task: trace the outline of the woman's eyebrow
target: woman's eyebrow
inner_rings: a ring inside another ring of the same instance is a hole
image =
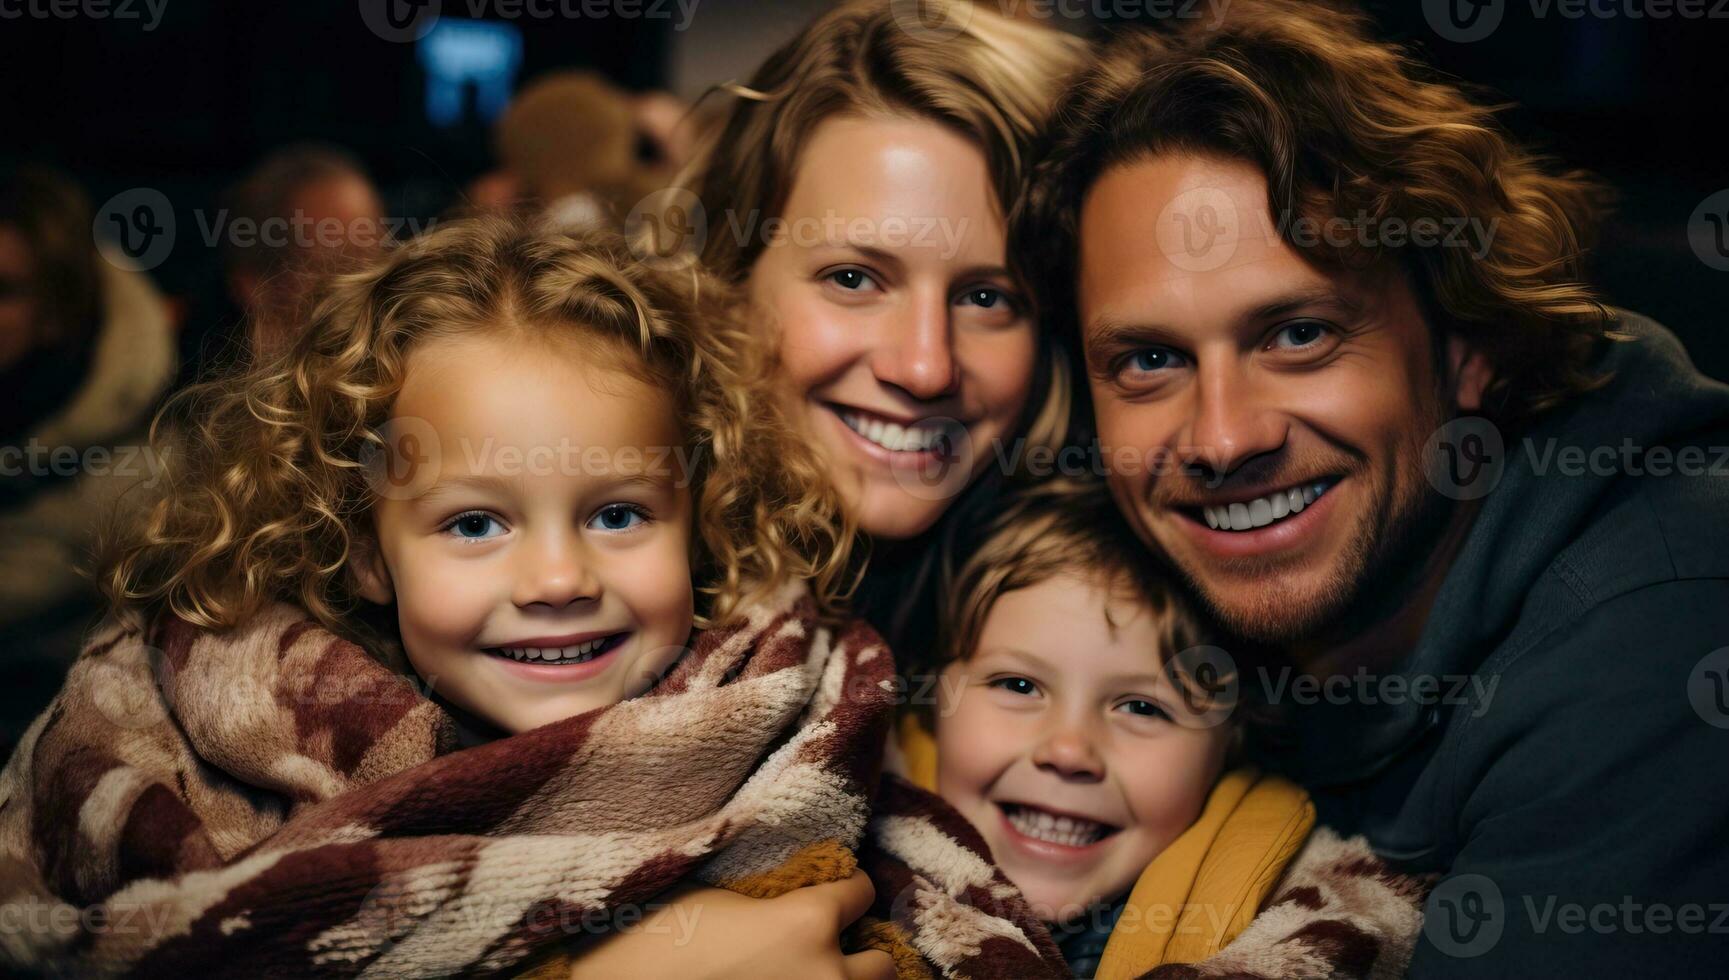
[[[982,278],[1004,278],[1012,280],[1013,276],[1007,266],[1000,264],[971,266],[964,268],[955,273],[954,278],[959,279]]]
[[[874,245],[867,244],[844,237],[827,239],[815,242],[812,247],[850,250],[860,254],[870,261],[900,269],[903,264],[901,259],[892,252]]]

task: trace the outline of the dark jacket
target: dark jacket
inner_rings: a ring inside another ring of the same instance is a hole
[[[1625,313],[1618,328],[1637,339],[1610,345],[1599,365],[1615,372],[1612,382],[1506,440],[1504,469],[1476,518],[1399,680],[1410,686],[1427,677],[1423,698],[1370,684],[1373,698],[1313,699],[1291,707],[1291,743],[1270,751],[1270,762],[1311,788],[1323,825],[1367,836],[1378,852],[1409,870],[1445,874],[1427,903],[1425,927],[1409,975],[1416,977],[1696,977],[1729,975],[1729,389],[1698,374],[1673,336],[1649,320]],[[1634,476],[1622,447],[1702,447],[1686,454],[1703,473]],[[1567,446],[1613,448],[1584,474],[1562,462]]]

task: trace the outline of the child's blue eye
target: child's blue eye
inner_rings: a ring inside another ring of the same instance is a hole
[[[497,536],[490,532],[496,529],[502,533],[502,527],[496,518],[483,512],[474,511],[458,515],[445,524],[442,530],[449,532],[460,538],[468,540],[477,540]]]
[[[1030,696],[1038,694],[1038,686],[1030,680],[1022,677],[1005,677],[991,681],[989,686],[996,687],[1017,694]]]
[[[640,508],[633,505],[616,503],[607,505],[600,509],[590,521],[589,526],[594,529],[608,531],[619,531],[628,530],[646,521],[648,516]]]

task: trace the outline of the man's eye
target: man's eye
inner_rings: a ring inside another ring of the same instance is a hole
[[[1012,693],[1024,695],[1034,695],[1038,693],[1038,688],[1036,684],[1028,679],[1020,677],[1006,677],[991,681],[990,686],[999,688]]]
[[[1275,332],[1271,347],[1288,350],[1306,348],[1314,345],[1325,338],[1330,328],[1323,322],[1311,320],[1299,320],[1282,326]]]
[[[610,504],[600,509],[590,521],[589,526],[597,530],[614,531],[628,530],[646,521],[646,515],[636,506],[625,504]]]
[[[1184,360],[1181,354],[1167,348],[1146,348],[1133,352],[1125,362],[1125,367],[1136,372],[1151,373],[1182,366]]]
[[[499,521],[491,515],[481,512],[469,512],[455,516],[443,526],[443,530],[465,540],[478,540],[497,536],[503,529]]]

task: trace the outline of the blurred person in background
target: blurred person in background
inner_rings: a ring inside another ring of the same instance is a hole
[[[98,597],[81,570],[99,525],[126,488],[152,478],[152,460],[143,450],[150,416],[176,376],[176,340],[169,306],[147,277],[100,253],[92,235],[94,213],[84,192],[68,178],[46,169],[24,167],[0,172],[0,387],[8,396],[0,405],[0,650],[9,684],[0,700],[0,744],[10,746],[33,714],[51,697],[98,609]]]
[[[270,354],[290,341],[313,285],[321,277],[383,246],[389,237],[380,194],[357,159],[345,151],[325,144],[294,144],[274,151],[228,192],[229,232],[223,239],[225,273],[230,294],[245,314],[247,338],[254,356]]]
[[[521,210],[542,213],[554,226],[568,230],[617,229],[639,200],[670,182],[672,158],[666,140],[677,136],[677,118],[667,119],[674,111],[661,100],[643,103],[591,71],[563,71],[542,77],[523,87],[500,118],[494,135],[499,168],[478,178],[469,189],[469,206],[483,210]],[[639,150],[645,140],[655,148],[654,159],[645,160]],[[652,104],[652,127],[640,108]]]

